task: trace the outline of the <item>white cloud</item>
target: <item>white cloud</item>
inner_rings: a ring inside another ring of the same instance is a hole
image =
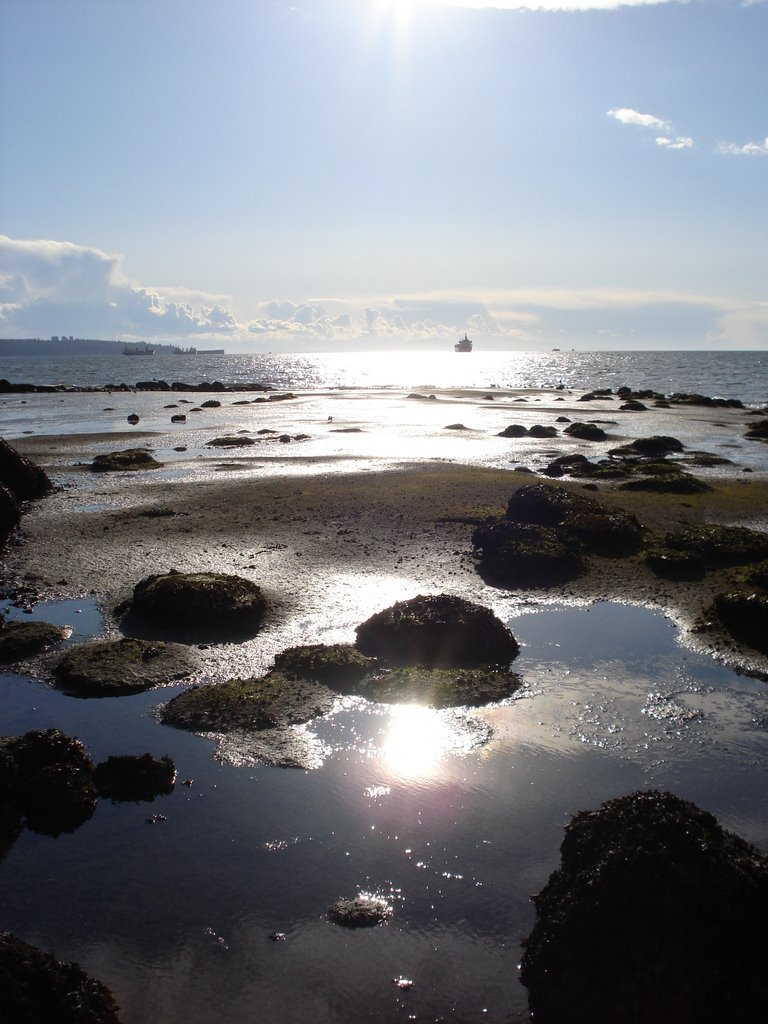
[[[655,116],[655,115],[642,113],[630,108],[610,109],[606,114],[622,123],[667,132],[672,131],[672,127],[671,123]]]
[[[768,155],[768,137],[761,143],[756,143],[750,142],[740,146],[735,144],[719,143],[718,148],[719,152],[726,154],[751,156],[754,155]]]
[[[728,311],[720,318],[708,336],[709,340],[721,345],[730,345],[734,347],[763,347],[768,345],[768,302],[754,302]]]
[[[657,145],[670,149],[685,149],[694,147],[694,141],[691,137],[683,136],[672,137],[660,136],[655,139]]]

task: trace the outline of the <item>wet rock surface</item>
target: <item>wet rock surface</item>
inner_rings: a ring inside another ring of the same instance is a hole
[[[768,858],[739,837],[722,829],[712,815],[671,794],[649,791],[609,801],[594,812],[580,812],[567,827],[561,849],[561,865],[536,898],[536,923],[526,942],[520,973],[534,1018],[544,1024],[614,1021],[624,1024],[674,1024],[725,1020],[752,1024],[768,1015],[768,952],[762,937],[768,904]]]
[[[566,542],[554,528],[528,523],[501,520],[478,528],[472,533],[472,544],[479,556],[479,570],[482,576],[492,582],[514,585],[548,585],[572,580],[586,571],[588,563],[581,551]]]
[[[684,529],[667,533],[664,538],[663,546],[674,551],[699,556],[708,567],[741,565],[759,561],[768,557],[768,534],[744,527],[726,526],[714,524],[690,525]]]
[[[0,664],[9,664],[32,656],[57,645],[67,638],[68,632],[65,628],[40,621],[20,622],[7,622],[0,617]]]
[[[259,586],[243,577],[212,572],[186,573],[172,571],[165,574],[150,575],[135,585],[131,602],[123,609],[126,613],[122,623],[124,633],[198,643],[243,639],[254,636],[258,632],[266,607],[266,600]]]
[[[56,686],[77,696],[111,696],[134,693],[189,677],[199,667],[199,658],[184,645],[155,641],[124,638],[119,640],[83,644],[70,648],[54,666]]]
[[[488,609],[458,597],[443,594],[431,596],[420,595],[408,601],[400,602],[376,614],[356,628],[356,645],[363,654],[384,659],[393,664],[412,664],[434,666],[508,665],[519,649],[517,642],[499,619]]]
[[[371,927],[383,924],[392,914],[392,908],[385,899],[373,896],[360,895],[355,897],[339,899],[328,909],[329,917],[335,924],[348,928],[358,928]]]
[[[155,459],[147,449],[139,448],[134,448],[97,455],[94,459],[90,467],[92,471],[101,473],[114,472],[141,471],[161,468],[162,464]]]
[[[18,503],[12,491],[4,485],[0,483],[0,546],[5,545],[19,525],[20,521],[20,512]]]
[[[8,932],[0,932],[0,992],[2,996],[2,1020],[8,1024],[119,1024],[118,1007],[112,994],[106,986],[85,974],[77,963],[62,961]]]

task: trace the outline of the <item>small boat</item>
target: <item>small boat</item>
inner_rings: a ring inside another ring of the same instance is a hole
[[[466,332],[463,338],[462,338],[455,344],[454,349],[457,352],[472,352],[473,348],[473,344],[472,340],[468,338]]]
[[[139,355],[155,355],[155,350],[148,345],[140,343],[141,344],[126,344],[121,353],[124,355],[134,356]]]

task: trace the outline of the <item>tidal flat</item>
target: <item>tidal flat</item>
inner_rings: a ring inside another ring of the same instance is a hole
[[[124,1023],[274,1018],[282,1021],[527,1020],[527,994],[517,978],[523,940],[534,924],[532,896],[557,866],[563,828],[575,813],[637,789],[666,789],[712,812],[724,826],[768,851],[766,655],[718,625],[710,611],[716,593],[753,588],[747,564],[707,564],[699,579],[659,576],[645,556],[671,533],[704,524],[768,530],[766,442],[745,437],[757,410],[689,404],[622,411],[617,396],[561,391],[451,390],[420,393],[316,392],[267,406],[232,395],[172,426],[168,394],[128,394],[100,395],[31,395],[14,408],[14,446],[46,469],[57,490],[24,509],[21,534],[4,555],[7,618],[62,622],[76,631],[65,644],[120,636],[116,610],[142,578],[161,571],[226,572],[249,578],[263,590],[268,605],[259,634],[241,643],[197,643],[198,684],[260,675],[286,647],[350,642],[358,625],[381,609],[420,594],[450,593],[489,607],[522,645],[511,666],[523,683],[509,698],[489,707],[439,710],[341,697],[331,712],[292,731],[289,770],[263,734],[194,735],[160,724],[160,708],[184,688],[173,684],[126,696],[82,699],[53,690],[47,655],[14,665],[2,678],[1,734],[54,726],[80,738],[94,759],[125,753],[170,755],[179,773],[175,791],[148,804],[100,803],[88,823],[55,839],[23,830],[0,863],[4,929],[85,969],[114,991]],[[503,516],[514,491],[542,481],[636,515],[643,528],[643,547],[619,557],[590,553],[584,572],[560,584],[507,585],[481,576],[471,538],[476,527]],[[621,490],[622,478],[548,475],[547,468],[564,455],[615,463],[610,451],[651,435],[679,438],[682,447],[668,460],[707,485],[702,491]],[[346,931],[329,919],[328,907],[364,892],[386,901],[392,912],[376,928]],[[145,447],[160,465],[147,471],[99,473],[90,468],[97,455]],[[570,422],[593,421],[607,436],[595,442],[563,432]],[[213,440],[240,435],[255,443],[222,447]],[[521,436],[498,436],[512,423],[526,428]]]

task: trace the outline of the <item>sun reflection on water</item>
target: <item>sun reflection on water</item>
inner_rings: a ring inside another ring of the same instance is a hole
[[[382,757],[387,767],[397,776],[408,779],[424,778],[436,774],[442,760],[447,753],[457,748],[457,738],[452,723],[434,709],[416,705],[398,705],[391,708],[388,729],[381,746]]]

